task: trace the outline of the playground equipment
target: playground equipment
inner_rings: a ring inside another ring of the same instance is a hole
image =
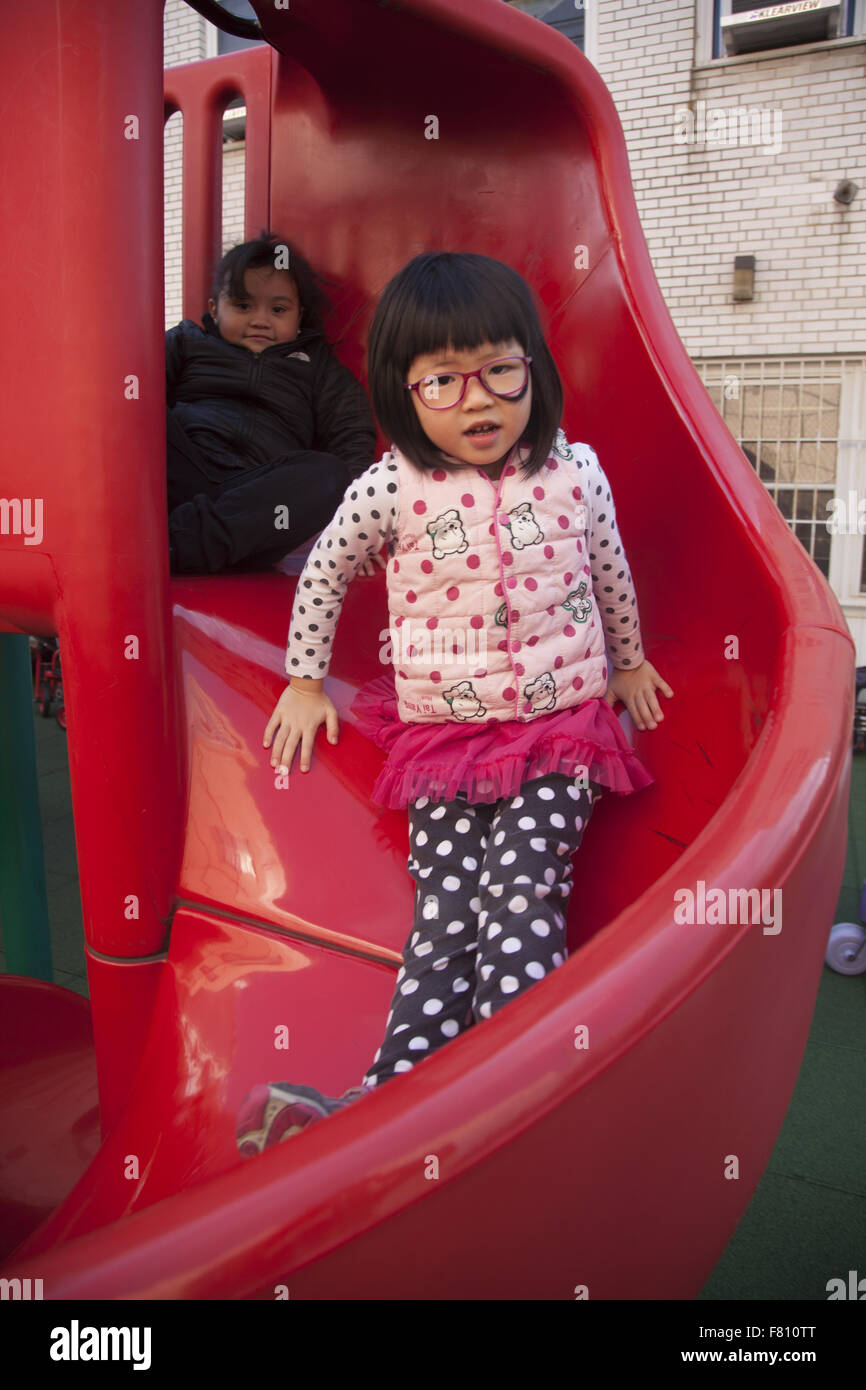
[[[57,705],[55,712],[57,720],[61,728],[66,728],[65,707],[62,702],[62,680],[58,639],[30,637],[30,643],[33,674],[34,700],[39,713],[44,718],[49,718],[55,705]]]
[[[267,45],[165,73],[165,111],[184,111],[184,315],[199,319],[219,241],[220,110],[238,94],[247,108],[246,233],[282,228],[345,290],[336,306],[341,360],[363,375],[365,333],[380,288],[411,255],[428,248],[477,250],[509,261],[538,291],[566,393],[565,433],[593,445],[610,477],[640,600],[646,651],[677,693],[656,732],[634,735],[657,783],[625,802],[606,795],[586,832],[571,902],[568,962],[496,1015],[341,1113],[247,1163],[235,1151],[234,1113],[254,1082],[286,1076],[337,1094],[359,1079],[379,1042],[410,915],[406,816],[373,808],[367,797],[382,758],[346,717],[357,686],[379,672],[377,634],[387,620],[382,576],[350,587],[328,688],[344,719],[338,747],[319,740],[311,774],[276,789],[261,734],[284,680],[283,659],[295,574],[169,579],[165,514],[162,283],[162,3],[34,0],[5,17],[6,155],[16,199],[2,210],[25,310],[1,348],[7,405],[4,487],[44,499],[43,542],[0,536],[0,622],[4,631],[60,636],[91,1005],[47,984],[0,979],[0,1023],[6,1067],[0,1197],[7,1275],[42,1277],[46,1298],[437,1298],[694,1298],[727,1244],[767,1163],[800,1068],[842,870],[851,755],[854,649],[836,601],[720,420],[671,325],[638,222],[621,125],[599,74],[563,37],[497,0],[295,1],[285,8],[254,0]],[[782,892],[783,922],[682,923],[674,895],[710,889]],[[62,345],[45,339],[42,295],[59,284]],[[739,1157],[739,1182],[725,1179],[727,1156]],[[20,237],[20,208],[40,234]]]
[[[838,973],[849,975],[857,975],[866,972],[866,891],[866,882],[861,891],[859,906],[860,923],[840,922],[834,924],[831,930],[825,957],[826,964]]]
[[[855,699],[853,745],[855,752],[866,752],[866,666],[856,667],[855,680]]]

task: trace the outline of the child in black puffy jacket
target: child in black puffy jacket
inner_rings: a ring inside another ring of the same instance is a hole
[[[263,232],[258,239],[233,247],[218,264],[203,327],[186,319],[166,333],[167,449],[170,562],[172,572],[209,572],[274,564],[329,524],[349,483],[374,462],[376,426],[362,385],[334,356],[323,334],[322,315],[329,303],[309,264],[284,238]]]

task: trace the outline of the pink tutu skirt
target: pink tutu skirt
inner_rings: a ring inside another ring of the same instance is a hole
[[[461,722],[433,723],[403,723],[398,716],[394,677],[393,671],[366,684],[357,694],[351,707],[358,730],[388,754],[371,794],[373,803],[400,810],[424,795],[435,801],[451,801],[464,792],[469,803],[485,803],[516,795],[522,783],[551,773],[576,776],[585,767],[589,781],[620,795],[632,794],[655,781],[631,747],[609,703],[602,697],[525,722],[489,720],[479,726]]]

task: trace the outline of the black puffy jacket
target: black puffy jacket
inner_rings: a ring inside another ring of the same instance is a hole
[[[345,462],[353,479],[375,462],[376,432],[373,416],[362,385],[334,355],[320,331],[303,331],[291,342],[272,344],[257,354],[222,338],[210,313],[204,313],[201,326],[186,318],[165,334],[167,406],[201,452],[210,477],[217,482],[298,449],[332,453]]]

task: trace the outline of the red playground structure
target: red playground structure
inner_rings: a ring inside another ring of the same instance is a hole
[[[4,242],[23,307],[3,340],[4,496],[43,500],[42,542],[0,535],[0,630],[59,638],[91,1001],[41,981],[0,977],[2,1274],[43,1279],[45,1299],[298,1299],[693,1299],[722,1255],[767,1163],[799,1073],[843,869],[853,714],[854,647],[834,597],[718,416],[667,314],[638,221],[621,124],[599,73],[562,35],[495,0],[292,0],[290,7],[254,0],[264,45],[162,73],[162,0],[31,0],[4,15],[7,188]],[[383,755],[354,728],[348,710],[358,686],[380,673],[378,632],[388,624],[383,574],[350,587],[327,687],[343,718],[339,745],[318,738],[311,773],[277,790],[261,733],[286,679],[283,662],[296,573],[169,578],[166,516],[163,284],[163,120],[177,108],[184,113],[183,315],[199,320],[220,248],[221,111],[238,94],[247,108],[246,235],[281,228],[339,286],[334,333],[340,358],[365,380],[364,341],[377,294],[411,255],[437,248],[483,252],[511,263],[536,289],[565,390],[565,434],[592,445],[609,475],[638,592],[647,653],[676,691],[659,729],[633,737],[657,781],[635,798],[603,797],[576,862],[567,961],[550,976],[368,1098],[250,1161],[240,1160],[233,1135],[238,1104],[257,1081],[289,1077],[337,1095],[360,1079],[380,1040],[411,915],[407,818],[368,801]],[[775,920],[685,924],[677,903],[711,891],[782,894]]]

